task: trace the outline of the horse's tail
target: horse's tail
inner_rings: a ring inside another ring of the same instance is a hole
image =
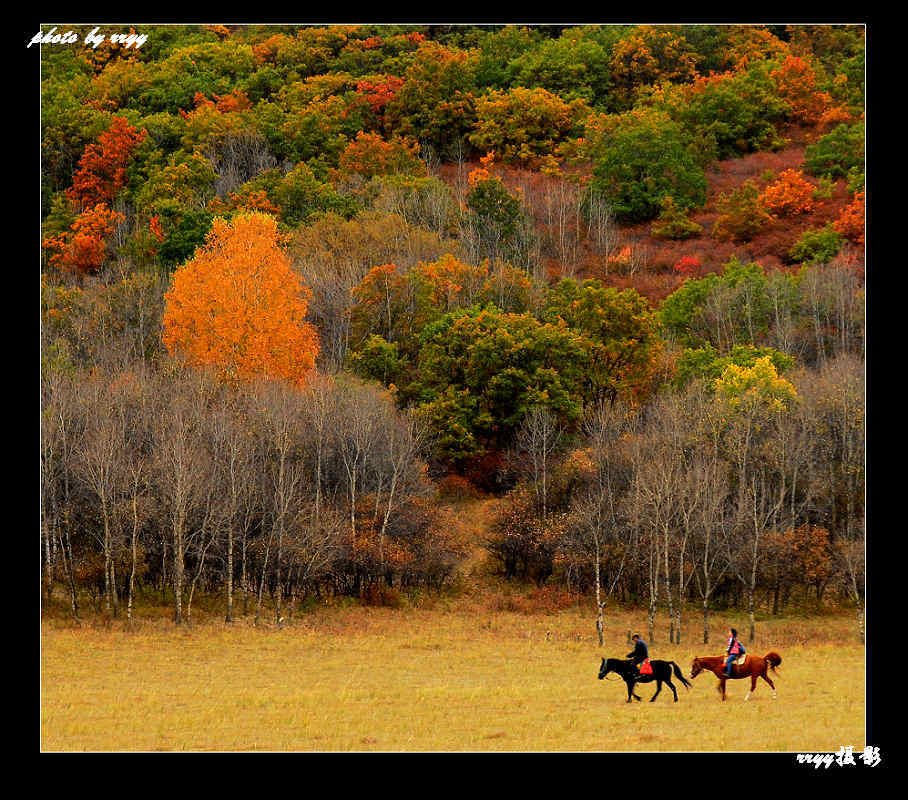
[[[763,657],[767,665],[771,668],[773,672],[777,672],[776,667],[780,665],[782,660],[780,655],[774,651],[771,651]]]
[[[686,688],[690,688],[692,686],[688,681],[683,675],[678,665],[673,661],[669,662],[672,666],[675,677],[683,683]]]

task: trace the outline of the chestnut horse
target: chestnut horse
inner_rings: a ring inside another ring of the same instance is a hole
[[[758,676],[762,678],[772,687],[773,699],[777,698],[773,681],[768,677],[768,669],[776,671],[776,667],[781,664],[781,656],[773,650],[762,657],[746,653],[744,664],[738,665],[733,663],[730,677],[725,672],[725,665],[727,656],[703,657],[698,657],[693,660],[691,668],[691,679],[695,678],[701,671],[707,670],[713,672],[719,679],[718,691],[720,692],[722,701],[726,701],[726,680],[730,679],[751,678],[751,687],[744,699],[746,702],[755,688]]]

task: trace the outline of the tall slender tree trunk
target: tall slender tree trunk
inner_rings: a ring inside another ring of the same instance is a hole
[[[136,492],[133,492],[133,526],[131,538],[131,568],[128,587],[127,614],[127,621],[131,626],[133,609],[135,580],[137,561],[138,512]]]
[[[180,510],[173,529],[174,541],[173,566],[174,573],[173,577],[174,595],[174,620],[177,625],[183,624],[182,600],[184,572],[183,531],[184,522],[182,512]]]
[[[111,590],[110,569],[111,565],[110,550],[110,535],[108,514],[106,500],[102,492],[101,497],[102,514],[104,531],[103,545],[104,563],[104,583],[105,611],[108,618],[111,614]]]
[[[601,599],[600,555],[600,551],[599,534],[597,529],[595,537],[595,547],[596,555],[594,568],[595,580],[595,590],[597,610],[597,623],[596,623],[599,645],[601,648],[603,646],[604,624],[604,604]]]
[[[227,594],[226,607],[226,615],[225,622],[229,624],[233,623],[233,573],[234,569],[233,558],[233,552],[234,548],[233,539],[233,526],[229,523],[227,534],[227,558],[226,571],[227,585],[226,590]]]
[[[64,542],[61,535],[61,551],[63,558],[63,563],[69,589],[71,610],[72,617],[75,622],[79,622],[77,595],[74,579],[72,558],[71,553],[71,546],[69,542],[69,533],[67,528],[66,533],[66,541]]]
[[[116,576],[116,566],[115,561],[111,556],[110,569],[113,611],[113,616],[118,618],[119,608],[119,598],[117,581]]]
[[[249,595],[249,586],[247,570],[247,533],[244,529],[241,544],[241,584],[243,591],[243,616],[248,615]]]

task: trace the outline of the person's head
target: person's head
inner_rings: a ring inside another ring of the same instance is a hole
[[[635,642],[639,640],[640,638],[641,637],[637,634],[635,634],[632,636],[632,640]]]
[[[736,629],[730,627],[729,632],[730,636],[737,638],[737,633]]]

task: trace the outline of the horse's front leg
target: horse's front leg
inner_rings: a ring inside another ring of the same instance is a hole
[[[632,691],[633,684],[631,680],[626,680],[627,690],[628,694],[626,702],[631,704],[632,699],[633,689]]]
[[[726,680],[723,676],[720,679],[718,690],[721,696],[721,700],[724,702],[726,699]]]
[[[662,687],[662,681],[658,679],[657,680],[657,690],[652,697],[650,701],[650,702],[654,702],[656,698],[661,691]]]
[[[773,699],[777,698],[776,692],[773,681],[769,678],[767,674],[763,674],[761,677],[771,686]]]
[[[755,689],[757,679],[758,675],[751,673],[751,687],[745,696],[744,701],[748,701],[751,694]]]

